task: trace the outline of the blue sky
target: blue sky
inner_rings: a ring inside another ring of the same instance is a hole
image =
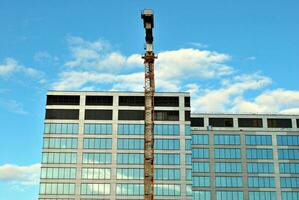
[[[159,57],[156,64],[157,91],[191,91],[193,112],[292,113],[299,114],[299,90],[298,86],[299,62],[299,25],[299,2],[295,0],[234,1],[198,0],[181,1],[167,0],[160,1],[122,0],[96,1],[70,0],[32,1],[0,0],[0,119],[1,123],[0,130],[2,137],[0,141],[0,200],[30,200],[37,199],[38,164],[41,159],[42,136],[45,100],[47,90],[53,89],[66,90],[142,90],[143,78],[143,68],[140,56],[143,52],[144,34],[140,13],[143,8],[153,8],[155,13],[154,45]]]

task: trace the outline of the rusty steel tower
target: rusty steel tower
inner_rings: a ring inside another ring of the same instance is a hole
[[[144,87],[145,103],[145,120],[144,143],[144,200],[154,200],[154,95],[155,91],[154,70],[154,62],[156,58],[153,49],[153,35],[154,19],[152,10],[145,9],[141,16],[143,20],[146,36],[145,38],[146,42],[146,48],[145,46],[146,51],[143,57],[144,61],[145,69],[145,83]]]

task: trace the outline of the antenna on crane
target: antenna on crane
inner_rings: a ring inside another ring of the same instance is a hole
[[[156,58],[153,49],[153,34],[154,20],[153,11],[149,9],[145,9],[141,15],[145,29],[146,51],[143,57],[144,61],[145,71],[145,83],[144,87],[145,103],[145,120],[144,143],[144,200],[154,200],[154,95],[155,91],[154,70],[154,62]]]

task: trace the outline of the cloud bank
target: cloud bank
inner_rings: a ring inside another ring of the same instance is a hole
[[[28,166],[19,166],[10,164],[6,164],[1,166],[0,167],[0,181],[3,182],[8,182],[16,184],[27,185],[34,185],[38,184],[40,175],[40,164],[35,164]]]
[[[228,64],[232,59],[230,55],[216,51],[204,50],[194,45],[194,48],[184,48],[159,52],[155,65],[156,87],[156,91],[187,91],[191,92],[192,98],[192,106],[193,112],[232,113],[272,113],[299,114],[298,91],[294,91],[285,89],[268,89],[272,82],[271,78],[264,75],[260,72],[253,72],[250,74],[243,74],[234,67]],[[51,88],[55,90],[116,90],[143,91],[143,62],[140,54],[125,55],[118,51],[114,50],[113,46],[108,42],[100,39],[95,41],[87,41],[79,37],[69,37],[68,41],[71,58],[64,63],[64,69],[59,74],[57,79],[51,84]],[[250,92],[255,93],[253,97],[247,97]]]

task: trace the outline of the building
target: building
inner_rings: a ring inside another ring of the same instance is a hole
[[[190,115],[190,98],[189,93],[156,93],[155,102],[155,199],[210,200],[299,200],[299,116],[290,115],[222,114],[194,114]],[[143,199],[143,158],[144,100],[143,93],[133,92],[77,92],[49,91],[47,97],[40,191],[39,200],[60,200]]]
[[[133,92],[66,92],[50,91],[47,96],[41,176],[39,200],[86,200],[143,199],[143,150],[144,144],[143,140],[144,126],[144,94]],[[189,93],[156,93],[155,100],[155,189],[156,199],[192,199],[192,193],[190,115],[190,98]]]
[[[202,200],[299,200],[299,116],[277,115],[243,115],[237,114],[233,115],[217,114],[193,114],[191,117],[192,141],[193,199]]]

